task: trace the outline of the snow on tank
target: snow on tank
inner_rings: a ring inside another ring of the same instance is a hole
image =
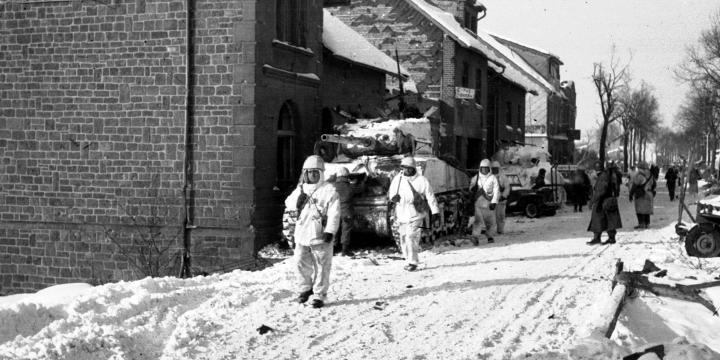
[[[432,125],[428,117],[397,120],[377,119],[364,119],[337,127],[339,134],[323,134],[315,145],[315,153],[326,159],[325,172],[328,181],[333,183],[340,168],[346,168],[350,174],[348,178],[353,190],[352,206],[354,213],[355,231],[385,236],[395,236],[394,212],[388,204],[387,194],[391,181],[400,169],[399,165],[402,158],[409,154],[413,155],[418,165],[418,172],[429,180],[441,208],[441,218],[438,224],[431,224],[427,215],[424,225],[427,229],[424,236],[426,242],[432,242],[436,236],[460,232],[467,220],[466,210],[469,199],[469,177],[464,171],[435,156],[435,150]],[[286,216],[286,229],[290,228],[292,219]]]

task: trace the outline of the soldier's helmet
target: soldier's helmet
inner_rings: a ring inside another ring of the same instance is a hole
[[[416,164],[414,158],[411,156],[405,156],[401,161],[400,166],[405,167],[416,167]]]
[[[338,177],[347,177],[349,174],[349,170],[345,167],[343,166],[339,168],[336,175]]]
[[[304,170],[308,170],[313,169],[324,171],[324,161],[320,156],[316,155],[311,155],[304,161],[302,169]]]

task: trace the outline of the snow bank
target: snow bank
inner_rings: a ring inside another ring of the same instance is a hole
[[[150,278],[81,289],[76,295],[47,304],[36,294],[0,299],[0,359],[390,359],[402,358],[455,359],[614,359],[662,342],[675,359],[719,359],[720,346],[720,321],[701,305],[643,294],[628,301],[611,340],[593,335],[591,319],[600,312],[602,300],[608,295],[616,259],[623,259],[627,270],[640,270],[646,258],[669,272],[665,279],[689,284],[711,280],[720,274],[720,259],[701,260],[683,257],[682,245],[676,241],[670,218],[676,217],[677,205],[659,197],[652,222],[670,224],[644,231],[620,230],[618,244],[611,246],[587,246],[587,213],[560,212],[557,216],[535,219],[510,216],[505,235],[496,237],[496,244],[473,246],[466,240],[458,240],[459,246],[442,246],[420,253],[420,272],[409,273],[402,270],[403,262],[395,252],[366,251],[357,258],[335,257],[328,306],[319,310],[292,303],[296,288],[292,260],[284,261],[260,272],[239,272],[188,279]],[[626,197],[619,197],[626,228],[632,226],[634,215]],[[706,290],[716,304],[720,304],[720,288]],[[264,325],[271,330],[262,334],[257,330]]]

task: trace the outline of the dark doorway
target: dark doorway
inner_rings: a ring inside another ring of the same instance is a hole
[[[467,169],[479,169],[479,164],[482,159],[482,140],[475,138],[468,138],[467,163]]]
[[[297,140],[296,125],[299,121],[296,111],[291,101],[286,101],[281,107],[278,118],[277,137],[276,183],[282,195],[288,194],[298,181],[297,160]]]

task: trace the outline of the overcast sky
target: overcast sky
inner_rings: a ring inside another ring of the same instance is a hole
[[[488,9],[487,16],[478,23],[481,29],[506,37],[512,40],[548,51],[560,57],[564,64],[561,68],[561,80],[575,80],[578,97],[577,127],[584,130],[597,127],[596,121],[601,118],[599,102],[591,78],[594,62],[609,63],[612,46],[616,46],[618,56],[625,62],[629,61],[634,84],[638,85],[642,79],[654,88],[660,105],[661,116],[667,125],[671,125],[678,108],[684,98],[687,88],[675,79],[673,70],[686,59],[686,46],[696,44],[701,32],[709,27],[710,17],[720,9],[720,0],[505,0],[482,0]]]

